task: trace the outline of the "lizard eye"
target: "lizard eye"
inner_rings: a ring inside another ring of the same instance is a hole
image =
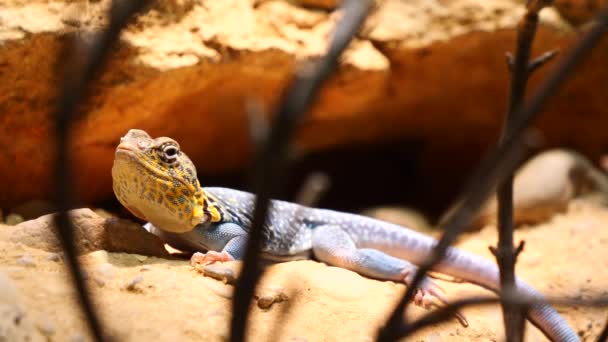
[[[173,145],[168,145],[162,148],[162,150],[164,159],[169,163],[173,163],[176,161],[179,154],[179,148]]]

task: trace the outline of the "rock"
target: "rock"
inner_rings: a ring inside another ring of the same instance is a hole
[[[148,257],[144,255],[134,254],[135,259],[136,259],[141,262],[144,262]]]
[[[99,81],[92,84],[91,95],[81,108],[86,117],[75,124],[72,149],[75,187],[84,204],[113,197],[110,172],[116,142],[131,128],[141,128],[156,136],[170,136],[178,140],[203,175],[246,167],[252,151],[244,109],[248,98],[257,97],[265,108],[273,108],[295,69],[295,61],[314,58],[324,51],[334,23],[341,14],[333,10],[336,1],[313,0],[293,1],[225,1],[181,1],[179,6],[167,1],[143,14],[124,33]],[[414,139],[425,147],[418,163],[423,189],[432,187],[451,196],[489,144],[495,143],[504,110],[508,77],[503,55],[515,46],[514,29],[524,10],[523,1],[498,0],[418,1],[378,0],[360,33],[341,60],[340,68],[324,87],[293,142],[300,155],[339,146],[385,142],[395,139]],[[5,113],[13,113],[0,122],[0,145],[5,147],[0,159],[0,177],[9,186],[0,193],[0,206],[7,207],[36,198],[44,200],[52,197],[52,106],[59,81],[55,75],[56,56],[66,36],[83,35],[105,23],[105,1],[88,2],[86,21],[68,13],[81,12],[73,2],[37,0],[2,4],[7,19],[0,24],[0,72],[3,76],[0,86],[0,105]],[[603,66],[608,54],[604,40],[551,101],[537,126],[546,137],[547,146],[571,144],[594,159],[605,149],[605,135],[593,128],[608,126],[601,100],[606,92],[608,72]],[[565,49],[580,35],[551,8],[541,11],[541,24],[534,45],[536,50]],[[531,89],[556,64],[552,62],[532,79]],[[447,160],[454,170],[448,178],[443,170]],[[578,113],[587,113],[583,121]],[[30,14],[35,4],[38,12]],[[231,142],[226,144],[227,131]]]
[[[433,230],[433,228],[424,215],[414,209],[401,206],[384,206],[380,207],[375,207],[364,210],[361,214],[367,216],[416,230],[431,235],[438,232],[437,230]]]
[[[540,223],[550,218],[557,213],[566,211],[571,200],[589,196],[608,203],[608,176],[598,169],[585,157],[578,152],[562,149],[553,149],[541,153],[530,159],[520,167],[516,173],[514,184],[514,218],[516,225]],[[496,224],[497,206],[495,195],[486,204],[474,219],[472,228],[480,228],[489,224]]]
[[[69,211],[74,225],[76,243],[80,254],[102,250],[123,252],[162,257],[170,256],[165,249],[163,243],[154,235],[149,233],[139,225],[126,220],[111,218],[104,219],[89,209],[84,208]],[[57,253],[63,250],[60,242],[57,237],[52,213],[36,219],[23,222],[9,232],[9,241],[19,242],[31,247],[41,249],[48,252]]]
[[[20,215],[25,220],[29,220],[54,212],[54,205],[48,201],[40,200],[32,200],[11,208],[11,212]]]
[[[23,217],[20,215],[13,213],[11,213],[6,216],[5,221],[6,225],[13,226],[17,225],[22,222],[24,221]]]

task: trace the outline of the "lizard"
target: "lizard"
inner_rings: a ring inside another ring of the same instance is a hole
[[[194,252],[190,261],[201,264],[241,260],[245,252],[256,195],[248,192],[222,187],[201,187],[195,166],[176,141],[168,137],[153,138],[144,130],[130,129],[116,147],[112,170],[113,190],[119,202],[135,216],[147,222],[145,227],[170,245],[182,250]],[[417,268],[431,253],[437,242],[434,238],[398,225],[355,214],[305,206],[281,200],[272,200],[263,230],[262,257],[273,262],[303,259],[312,259],[353,271],[367,277],[411,284]],[[451,246],[442,261],[432,270],[499,292],[499,271],[495,263]],[[544,302],[539,292],[518,278],[516,287],[522,293],[542,300],[530,306],[527,317],[553,341],[579,341],[578,336],[554,308]],[[416,290],[414,303],[425,308],[437,301],[447,304],[443,290],[427,276]]]

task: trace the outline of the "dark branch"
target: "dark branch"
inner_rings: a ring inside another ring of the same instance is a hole
[[[548,51],[529,62],[528,67],[528,73],[530,74],[532,73],[545,64],[554,58],[558,54],[558,50],[551,50],[553,51]]]
[[[71,186],[69,146],[69,132],[79,104],[86,95],[86,87],[103,67],[106,56],[111,45],[117,38],[119,33],[133,15],[145,5],[147,1],[113,1],[110,13],[110,25],[96,37],[86,48],[82,42],[75,46],[66,46],[64,51],[60,54],[57,62],[66,65],[70,65],[74,68],[67,71],[58,97],[56,110],[54,114],[55,119],[56,147],[55,183],[56,207],[58,213],[55,218],[55,223],[58,234],[64,249],[72,280],[77,291],[79,301],[84,312],[91,334],[96,341],[103,341],[105,338],[103,330],[93,308],[77,257],[76,247],[73,235],[73,226],[68,213],[71,206],[73,196]],[[69,62],[63,61],[62,56],[69,56]]]
[[[402,319],[405,306],[412,299],[418,285],[430,269],[443,258],[446,250],[470,220],[473,214],[487,198],[492,188],[508,174],[513,172],[518,162],[527,128],[538,115],[545,105],[549,97],[553,95],[572,72],[574,68],[590,51],[598,42],[608,27],[608,7],[604,7],[596,16],[595,25],[578,40],[573,48],[560,60],[558,64],[540,86],[527,104],[516,111],[512,125],[511,134],[506,137],[501,145],[486,158],[482,162],[471,178],[461,198],[457,203],[463,204],[447,218],[445,226],[446,231],[427,260],[420,265],[412,283],[408,288],[405,295],[395,308],[387,324],[379,333],[379,339],[385,341],[394,340],[400,337],[400,331],[403,324]]]
[[[510,296],[503,296],[503,298],[489,297],[476,297],[459,300],[451,303],[446,306],[428,313],[417,320],[406,326],[402,326],[399,337],[404,338],[421,329],[430,325],[440,323],[448,320],[452,318],[454,314],[466,307],[499,303],[501,301],[524,307],[536,304],[547,303],[555,305],[574,305],[598,307],[603,307],[608,306],[608,297],[602,297],[589,300],[584,300],[576,299],[572,300],[564,299],[543,299],[531,297],[526,297],[518,294]]]
[[[247,248],[245,253],[243,269],[234,293],[231,327],[231,341],[243,341],[245,332],[249,308],[256,284],[261,275],[261,271],[258,264],[262,233],[262,228],[265,222],[271,197],[276,193],[282,179],[285,168],[287,147],[291,136],[302,115],[308,110],[318,94],[322,85],[336,67],[339,57],[359,30],[368,12],[371,5],[370,1],[351,0],[342,2],[343,17],[337,24],[326,55],[298,70],[285,95],[276,114],[269,135],[255,159],[253,170],[253,192],[257,194]]]
[[[511,81],[508,107],[501,138],[501,142],[511,134],[515,111],[521,107],[526,90],[527,82],[533,65],[537,68],[550,59],[552,55],[545,55],[534,62],[530,62],[531,47],[537,30],[538,22],[538,13],[549,2],[541,0],[530,0],[527,5],[527,11],[518,25],[515,57],[510,61]],[[513,234],[514,223],[513,218],[513,182],[514,176],[511,172],[497,188],[498,215],[498,247],[490,249],[498,262],[500,273],[500,283],[502,289],[508,289],[515,288],[515,266],[518,253],[514,247]],[[503,302],[502,306],[505,328],[506,340],[510,342],[518,342],[523,340],[525,325],[525,311],[517,305]]]

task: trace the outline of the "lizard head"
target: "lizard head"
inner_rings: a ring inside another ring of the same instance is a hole
[[[165,137],[151,138],[144,130],[132,129],[120,140],[115,152],[115,157],[112,169],[113,187],[114,192],[120,203],[136,216],[151,223],[158,228],[166,231],[178,233],[192,230],[198,224],[220,220],[219,209],[209,205],[208,198],[198,182],[195,166],[185,153],[180,150],[180,146],[175,140]]]

